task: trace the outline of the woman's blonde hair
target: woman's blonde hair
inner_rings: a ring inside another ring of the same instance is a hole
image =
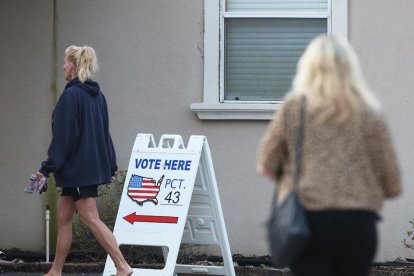
[[[95,52],[93,48],[88,46],[84,46],[80,47],[72,45],[68,47],[65,51],[65,58],[76,66],[77,77],[79,78],[80,82],[84,83],[88,79],[92,79],[95,75],[98,68],[98,64],[97,59]]]
[[[293,89],[294,93],[304,94],[308,95],[309,109],[310,112],[316,112],[318,120],[323,123],[328,122],[341,123],[348,119],[353,113],[359,109],[362,103],[377,109],[381,107],[378,101],[368,88],[362,75],[357,57],[350,44],[344,38],[328,35],[321,35],[313,40],[309,45],[299,61],[297,72],[293,82]]]

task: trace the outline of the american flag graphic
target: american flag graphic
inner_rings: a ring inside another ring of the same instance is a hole
[[[155,179],[141,176],[133,174],[129,182],[128,189],[128,194],[131,199],[135,201],[141,206],[145,201],[151,201],[157,205],[158,201],[156,197],[158,195],[164,175],[159,179],[157,183],[156,183]]]

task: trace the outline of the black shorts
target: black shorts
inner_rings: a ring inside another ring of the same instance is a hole
[[[76,200],[83,199],[92,197],[94,198],[98,197],[98,186],[87,186],[85,187],[66,188],[62,188],[61,192],[61,196],[71,196],[75,202]]]

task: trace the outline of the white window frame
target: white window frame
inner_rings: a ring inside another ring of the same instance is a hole
[[[223,64],[223,55],[220,48],[220,33],[223,29],[220,20],[220,2],[223,0],[204,0],[204,85],[203,102],[191,104],[191,110],[195,112],[200,120],[270,120],[273,116],[274,112],[281,106],[282,102],[261,102],[257,103],[251,102],[246,102],[224,101],[220,99],[223,94],[220,82],[223,76],[219,76],[224,73]],[[331,0],[331,13],[328,17],[328,33],[337,34],[348,38],[348,0]]]

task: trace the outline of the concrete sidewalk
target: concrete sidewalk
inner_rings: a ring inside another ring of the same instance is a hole
[[[19,276],[42,276],[49,268],[51,264],[41,263],[21,263],[17,264],[0,264],[0,275]],[[414,275],[414,264],[392,263],[374,264],[369,275],[372,276],[403,276]],[[104,269],[104,264],[69,263],[65,265],[63,276],[73,276],[77,275],[92,276],[101,276]],[[275,269],[267,267],[260,267],[239,266],[235,267],[237,276],[289,276],[291,275],[288,269]],[[201,274],[180,274],[180,276],[195,276]]]

